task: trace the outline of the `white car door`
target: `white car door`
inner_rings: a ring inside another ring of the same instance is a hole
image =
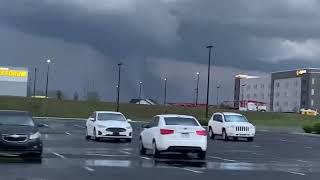
[[[216,114],[214,117],[214,133],[217,134],[221,135],[222,134],[223,120],[222,115],[220,114]]]
[[[154,138],[155,138],[154,133],[156,126],[158,126],[159,117],[155,116],[157,117],[154,117],[152,121],[149,124],[149,128],[145,129],[144,132],[144,144],[146,148],[151,149],[152,147],[152,142]]]

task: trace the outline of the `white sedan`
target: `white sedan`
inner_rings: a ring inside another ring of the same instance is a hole
[[[208,122],[209,136],[212,139],[214,139],[216,135],[221,135],[224,140],[228,140],[232,138],[236,140],[239,138],[245,138],[249,141],[253,141],[254,140],[255,132],[255,126],[252,125],[246,118],[246,117],[240,114],[227,112],[223,112],[219,113],[215,113]]]
[[[179,115],[156,115],[150,123],[144,126],[144,130],[141,132],[140,139],[140,153],[145,154],[147,149],[152,150],[153,157],[159,157],[161,152],[178,152],[186,154],[189,153],[197,153],[199,159],[205,159],[206,155],[207,145],[207,136],[206,131],[195,118],[191,116]]]
[[[102,111],[96,111],[89,117],[86,123],[86,139],[90,139],[91,137],[95,140],[98,140],[102,138],[120,139],[124,139],[129,142],[131,142],[132,136],[132,127],[129,122],[132,120],[127,120],[123,114],[118,112]]]

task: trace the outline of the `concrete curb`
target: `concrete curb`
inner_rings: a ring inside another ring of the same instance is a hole
[[[313,137],[320,137],[320,134],[315,134],[307,133],[295,132],[290,133],[292,134],[299,135]]]
[[[34,117],[32,118],[39,119],[47,119],[62,120],[76,120],[85,121],[88,119],[82,118],[69,118],[55,117]],[[143,123],[148,123],[145,121],[132,121],[130,122]]]

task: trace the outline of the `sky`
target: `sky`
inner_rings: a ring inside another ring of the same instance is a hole
[[[125,102],[133,98],[138,98],[139,82],[143,82],[142,97],[151,98],[163,103],[164,78],[168,78],[168,102],[193,102],[195,97],[196,77],[196,72],[200,72],[200,81],[199,98],[200,102],[204,102],[206,98],[206,89],[208,54],[207,45],[213,45],[212,54],[211,89],[210,104],[216,104],[217,91],[216,86],[220,85],[219,93],[220,101],[233,100],[234,75],[241,73],[253,75],[263,75],[269,72],[306,67],[318,67],[320,52],[320,0],[270,0],[266,1],[254,0],[118,0],[23,0],[16,1],[10,0],[0,0],[0,66],[8,66],[27,67],[30,71],[31,81],[33,77],[33,68],[38,67],[38,90],[45,89],[46,60],[51,58],[49,90],[62,90],[66,96],[72,97],[74,92],[78,92],[83,100],[85,92],[89,90],[97,90],[103,101],[114,101],[116,95],[117,73],[117,64],[123,61],[121,85],[121,101]]]

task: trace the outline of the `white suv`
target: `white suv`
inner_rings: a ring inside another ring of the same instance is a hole
[[[252,141],[254,140],[255,132],[255,126],[252,125],[246,118],[246,117],[240,114],[227,112],[223,112],[221,113],[215,113],[211,118],[208,123],[209,135],[210,139],[214,139],[216,135],[220,135],[223,139],[227,141],[230,137],[236,140],[239,138],[247,138],[248,141]]]
[[[205,159],[206,155],[207,145],[207,135],[206,131],[195,118],[191,116],[179,115],[159,115],[154,117],[152,121],[148,124],[144,125],[144,129],[141,133],[140,138],[140,153],[145,154],[147,149],[152,150],[153,157],[159,157],[161,152],[177,152],[186,154],[189,153],[197,153],[199,159]]]

